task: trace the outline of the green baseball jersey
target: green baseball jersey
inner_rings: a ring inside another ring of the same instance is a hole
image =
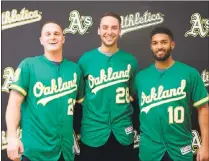
[[[172,159],[176,161],[192,161],[192,149],[191,145],[192,143],[191,120],[191,109],[190,102],[192,102],[194,107],[197,107],[206,103],[209,101],[209,97],[206,89],[198,71],[191,67],[180,62],[176,61],[171,67],[163,71],[160,71],[153,65],[141,71],[136,77],[136,84],[138,92],[140,111],[140,133],[139,158],[143,161],[160,161],[167,150]]]
[[[78,63],[80,66],[84,75],[85,83],[85,96],[83,104],[83,112],[81,128],[81,139],[83,143],[92,147],[97,147],[101,146],[106,143],[112,131],[119,142],[124,145],[130,145],[133,141],[133,135],[132,116],[133,108],[130,102],[130,96],[133,96],[136,91],[133,87],[135,76],[138,69],[138,64],[136,59],[130,54],[121,50],[119,50],[111,56],[108,56],[102,53],[97,48],[85,53],[80,59]]]
[[[66,161],[74,161],[73,147],[74,143],[73,136],[73,111],[75,102],[83,96],[82,84],[81,73],[82,73],[78,65],[65,59],[58,65],[50,61],[43,55],[24,59],[20,64],[15,73],[14,81],[10,87],[10,89],[15,90],[22,94],[25,98],[21,106],[21,120],[20,124],[22,128],[22,140],[24,147],[24,155],[33,161],[57,161],[62,153]]]

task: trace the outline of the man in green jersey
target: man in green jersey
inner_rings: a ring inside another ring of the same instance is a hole
[[[198,117],[202,139],[202,143],[197,155],[197,161],[208,161],[209,151],[208,128],[209,124],[208,123],[208,105],[209,97],[206,89],[198,71],[195,69],[183,63],[173,60],[171,53],[175,46],[172,32],[168,28],[158,27],[151,32],[151,49],[155,59],[155,63],[142,71],[136,76],[136,84],[138,92],[140,111],[140,133],[139,156],[140,161],[193,161],[192,146],[191,117],[191,108],[188,103],[192,102],[194,107],[196,107],[198,112]]]
[[[6,117],[8,142],[7,151],[8,157],[12,160],[17,160],[22,154],[22,160],[25,161],[74,161],[73,148],[74,143],[73,134],[73,115],[74,105],[76,101],[82,99],[82,86],[81,71],[78,65],[69,61],[63,57],[62,49],[65,39],[63,35],[61,27],[56,22],[48,22],[43,25],[41,33],[40,41],[44,48],[44,55],[24,59],[16,70],[13,82],[10,87],[11,91],[6,112]],[[16,131],[19,125],[19,121],[22,129],[22,138],[20,141],[16,135]]]
[[[133,141],[134,136],[133,132],[132,119],[133,108],[131,104],[130,105],[131,98],[134,94],[135,90],[133,84],[136,73],[138,69],[138,63],[134,56],[118,48],[117,42],[120,32],[121,18],[117,14],[108,12],[102,16],[100,22],[98,30],[101,40],[101,46],[83,54],[78,63],[82,70],[84,75],[86,88],[85,89],[85,96],[83,104],[83,113],[81,125],[81,160],[96,161],[103,161],[101,160],[110,161],[132,161]]]

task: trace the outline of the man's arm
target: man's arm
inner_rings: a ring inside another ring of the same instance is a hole
[[[201,139],[202,141],[201,146],[198,152],[197,157],[197,161],[208,161],[209,159],[209,110],[208,103],[207,103],[199,107],[198,108],[198,117],[200,129],[201,135]]]
[[[7,148],[7,152],[8,156],[11,160],[15,160],[15,159],[20,157],[19,151],[21,153],[23,152],[23,148],[22,144],[18,138],[17,133],[17,129],[19,125],[20,119],[20,111],[21,105],[24,99],[24,96],[14,90],[11,90],[9,97],[8,103],[6,111],[6,116],[7,134],[8,143]]]

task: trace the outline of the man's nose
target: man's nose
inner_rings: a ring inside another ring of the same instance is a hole
[[[160,43],[157,44],[157,49],[162,49],[163,45]]]
[[[108,29],[107,32],[108,34],[112,34],[112,29]]]
[[[54,39],[55,37],[54,33],[53,35],[52,33],[50,36],[50,39]]]

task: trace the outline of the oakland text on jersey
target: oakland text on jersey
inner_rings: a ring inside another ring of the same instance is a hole
[[[125,82],[129,80],[130,76],[129,74],[131,69],[131,65],[129,63],[126,70],[124,70],[113,72],[112,66],[107,69],[107,74],[104,69],[100,70],[100,76],[98,77],[93,77],[93,76],[89,74],[88,78],[89,82],[89,86],[92,90],[93,93],[95,93],[100,90],[104,88],[108,87],[121,82]],[[102,84],[105,82],[106,84]],[[108,83],[106,83],[107,81]]]
[[[77,90],[77,83],[76,85],[77,78],[77,74],[75,73],[73,74],[74,78],[74,79],[70,81],[63,82],[62,78],[60,77],[57,79],[57,84],[55,79],[53,79],[51,81],[51,86],[43,86],[45,85],[41,82],[36,82],[36,83],[33,88],[33,92],[35,97],[41,97],[43,95],[48,96],[46,95],[56,94],[54,95],[40,99],[37,103],[38,104],[43,104],[45,106],[48,102],[57,98],[59,98],[71,93]]]
[[[155,87],[151,88],[150,93],[151,94],[147,95],[143,92],[142,91],[141,98],[141,106],[143,106],[145,104],[150,104],[147,106],[142,108],[141,112],[143,112],[148,113],[150,109],[158,106],[165,103],[176,101],[182,99],[186,97],[186,92],[184,90],[186,86],[186,80],[181,80],[181,84],[178,88],[174,88],[166,90],[164,90],[164,88],[161,84],[158,88],[158,92],[155,91],[157,91]],[[156,101],[158,102],[153,103],[151,102]]]

